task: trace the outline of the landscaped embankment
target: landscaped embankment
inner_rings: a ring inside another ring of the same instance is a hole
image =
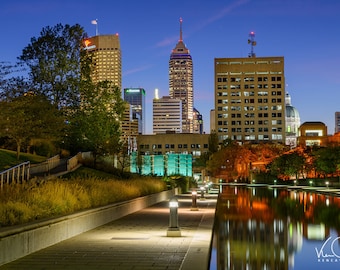
[[[89,210],[84,211],[54,219],[32,223],[28,225],[20,225],[0,229],[0,265],[13,261],[29,254],[57,243],[112,221],[162,201],[167,200],[177,194],[177,189],[173,189],[119,203],[109,205]]]

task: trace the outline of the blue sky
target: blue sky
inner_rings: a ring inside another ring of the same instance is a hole
[[[179,38],[179,18],[183,17],[183,39],[193,58],[194,72],[194,105],[203,115],[205,132],[210,133],[209,113],[214,107],[214,57],[247,57],[250,50],[247,40],[250,31],[255,31],[257,44],[254,51],[258,57],[273,56],[285,56],[285,66],[286,89],[292,97],[292,105],[300,111],[301,122],[310,121],[322,121],[327,125],[329,135],[334,133],[334,113],[340,109],[340,1],[336,0],[164,0],[81,0],[30,0],[1,0],[0,5],[0,20],[3,39],[0,48],[0,61],[15,62],[24,47],[28,45],[32,37],[39,37],[42,27],[53,26],[59,23],[72,25],[77,23],[84,27],[89,36],[95,35],[95,26],[91,24],[91,20],[98,19],[98,34],[112,34],[119,33],[122,52],[123,87],[143,87],[147,92],[146,116],[146,132],[152,134],[152,100],[155,88],[159,89],[160,96],[168,95],[168,63],[171,51],[175,46]]]

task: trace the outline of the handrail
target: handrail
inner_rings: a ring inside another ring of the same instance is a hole
[[[2,191],[5,181],[9,184],[12,182],[16,183],[21,182],[28,181],[30,176],[29,169],[30,171],[30,162],[28,161],[17,165],[5,170],[5,171],[0,172],[0,186]]]

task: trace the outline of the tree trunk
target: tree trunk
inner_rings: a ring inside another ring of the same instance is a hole
[[[18,140],[16,140],[17,147],[16,156],[17,160],[19,160],[20,155],[21,141],[19,138]]]

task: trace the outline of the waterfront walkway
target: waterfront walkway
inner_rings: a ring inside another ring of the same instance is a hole
[[[181,233],[181,237],[168,237],[167,232],[169,225],[169,202],[165,201],[144,209],[72,238],[19,259],[10,263],[0,266],[0,270],[9,269],[28,269],[32,270],[53,269],[79,269],[83,270],[92,269],[104,269],[125,270],[129,269],[152,270],[193,270],[208,269],[210,248],[217,199],[217,195],[206,195],[206,200],[197,199],[198,211],[191,211],[192,201],[191,195],[176,195],[179,203],[178,214],[178,223]]]

